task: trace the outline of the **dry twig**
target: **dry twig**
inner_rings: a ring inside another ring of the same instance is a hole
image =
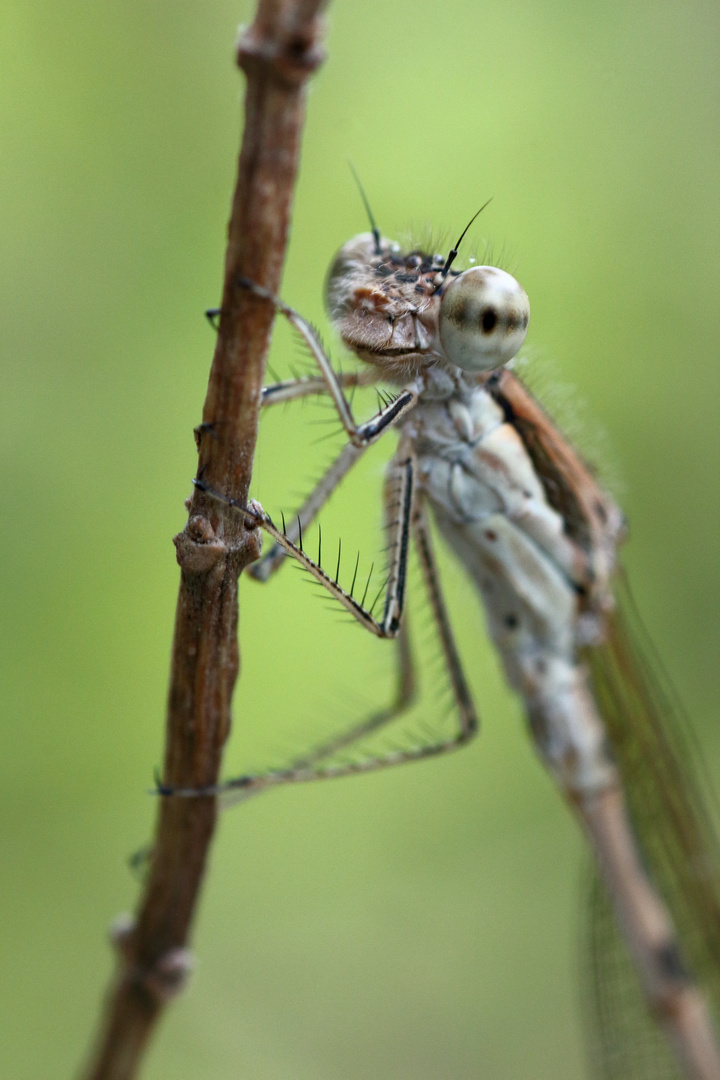
[[[304,115],[306,82],[322,60],[322,0],[260,0],[254,24],[241,35],[236,57],[247,78],[244,132],[229,230],[220,326],[198,438],[199,473],[211,486],[244,503],[248,498],[264,369],[274,310],[236,285],[239,277],[250,278],[276,293],[280,284]],[[175,538],[181,577],[172,654],[164,775],[165,784],[183,788],[212,786],[218,779],[222,750],[230,728],[230,704],[238,669],[237,624],[238,575],[259,553],[257,530],[237,512],[197,490],[193,493],[186,530]],[[216,799],[162,799],[149,878],[134,923],[117,932],[121,968],[110,991],[94,1056],[84,1074],[87,1080],[123,1080],[135,1076],[145,1046],[164,1005],[180,989],[189,965],[186,945],[216,819]]]

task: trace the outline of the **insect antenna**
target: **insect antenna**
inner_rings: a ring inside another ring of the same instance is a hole
[[[487,206],[492,200],[491,196],[473,216],[465,227],[456,243],[449,253],[443,268],[440,272],[441,277],[441,281],[434,291],[437,291],[441,286],[450,269],[451,266],[458,254],[459,247],[470,227],[479,215]]]
[[[356,183],[367,214],[371,226],[371,230],[375,244],[375,255],[381,255],[382,251],[380,239],[380,232],[377,226],[362,184],[352,162],[348,158],[348,164]]]

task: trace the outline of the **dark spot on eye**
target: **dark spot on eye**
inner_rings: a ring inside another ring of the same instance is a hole
[[[395,281],[402,283],[412,283],[416,281],[418,277],[417,273],[397,273],[395,277]]]
[[[417,254],[410,254],[407,259],[407,267],[419,267],[422,261],[420,256]]]
[[[506,311],[507,329],[508,332],[514,332],[518,324],[518,314],[513,308]]]
[[[481,314],[480,323],[483,333],[489,334],[496,328],[498,321],[498,312],[492,307],[488,306],[482,310]]]
[[[497,540],[497,533],[492,530],[488,529],[489,530],[485,530],[485,536],[487,540],[493,542]]]
[[[530,492],[525,490],[524,492],[523,490],[523,497],[527,499],[533,498],[532,497],[532,493]]]
[[[523,330],[527,328],[529,320],[529,316],[526,310],[522,315],[520,321],[520,325]]]
[[[387,277],[393,272],[389,266],[382,264],[376,268],[376,275],[383,277]]]
[[[505,616],[504,622],[507,629],[513,630],[517,628],[519,624],[519,620],[515,614],[509,614]]]

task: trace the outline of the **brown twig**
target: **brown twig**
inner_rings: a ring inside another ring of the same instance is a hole
[[[199,473],[211,486],[244,503],[248,499],[265,362],[274,310],[238,285],[239,278],[248,278],[277,293],[286,246],[292,195],[297,172],[307,80],[322,61],[320,13],[325,0],[260,0],[254,24],[241,35],[236,57],[247,78],[244,131],[229,230],[220,326],[198,438]],[[259,555],[258,530],[237,511],[195,489],[185,531],[175,538],[181,577],[172,654],[164,775],[165,784],[182,788],[211,786],[217,782],[223,746],[230,728],[230,704],[239,664],[237,641],[239,573]],[[110,993],[94,1056],[83,1074],[87,1080],[123,1080],[135,1076],[145,1046],[166,1002],[180,989],[189,966],[186,945],[216,819],[216,799],[162,799],[149,877],[134,923],[116,932],[121,967]]]

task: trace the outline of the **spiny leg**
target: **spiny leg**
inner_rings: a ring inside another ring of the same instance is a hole
[[[386,597],[382,622],[375,618],[373,611],[380,593],[369,607],[364,606],[370,583],[369,577],[362,599],[358,601],[354,596],[355,576],[349,592],[304,551],[302,540],[302,522],[299,522],[297,546],[289,537],[286,531],[279,529],[257,503],[244,506],[216,491],[198,477],[194,482],[198,488],[238,509],[254,520],[256,524],[270,534],[285,552],[294,558],[366,628],[380,638],[396,637],[400,626],[407,574],[414,477],[414,462],[411,456],[394,459],[388,471],[388,480],[385,493],[390,541],[390,571],[385,589]]]
[[[346,446],[321,479],[297,512],[293,515],[290,525],[285,531],[292,543],[297,544],[303,529],[307,529],[333,492],[369,445],[356,446],[351,443]],[[262,407],[298,399],[313,395],[328,394],[326,380],[320,376],[311,376],[275,383],[263,388]],[[285,550],[277,544],[250,568],[249,573],[257,581],[265,582],[285,563]],[[378,373],[370,368],[359,372],[338,374],[338,380],[343,387],[369,386],[377,381]]]
[[[340,454],[330,466],[297,512],[292,518],[285,532],[286,538],[296,545],[302,534],[303,530],[307,529],[337,487],[364,452],[364,448],[354,446],[350,443],[343,448]],[[283,546],[276,543],[268,553],[250,567],[249,574],[256,580],[264,582],[286,561],[286,552]]]
[[[379,438],[384,432],[394,425],[403,414],[417,402],[418,390],[410,388],[404,389],[372,418],[361,424],[356,424],[343,390],[342,378],[335,372],[316,331],[306,319],[269,291],[246,278],[239,278],[235,281],[240,287],[248,289],[258,297],[272,303],[276,308],[302,336],[316,361],[344,428],[351,442],[357,446],[365,446]]]
[[[478,730],[478,718],[461,663],[440,584],[438,570],[432,544],[424,506],[418,497],[413,520],[413,535],[430,601],[460,720],[459,730],[454,737],[428,748],[427,753],[437,754],[457,748],[472,739]]]
[[[326,380],[321,376],[305,376],[281,381],[263,387],[261,403],[262,408],[278,403],[293,401],[309,396],[327,395],[328,391]],[[336,377],[340,385],[345,388],[366,387],[373,385],[379,378],[379,372],[371,368],[367,368],[356,372],[336,373]]]
[[[264,386],[261,393],[261,407],[264,409],[275,404],[286,403],[312,396],[326,396],[328,392],[327,384],[323,376],[305,376],[280,381]],[[338,373],[337,378],[341,386],[346,388],[369,387],[378,381],[379,373],[375,370],[369,368],[354,372]],[[213,423],[201,423],[194,428],[197,441],[207,432],[216,438]]]
[[[346,731],[338,733],[313,749],[303,759],[294,763],[296,768],[305,769],[336,754],[340,751],[359,742],[400,716],[415,700],[417,685],[406,618],[402,629],[395,638],[396,650],[396,687],[394,699],[388,707],[372,714]]]
[[[439,755],[459,747],[469,741],[477,733],[478,724],[474,707],[461,666],[440,587],[429,535],[422,510],[418,508],[413,516],[413,527],[425,579],[430,595],[431,604],[449,673],[460,721],[457,734],[437,742],[335,766],[321,767],[319,762],[358,741],[393,720],[408,707],[414,695],[414,682],[406,633],[399,634],[400,675],[396,699],[389,709],[381,711],[345,733],[327,742],[289,768],[264,775],[236,777],[216,787],[205,789],[169,789],[158,786],[158,794],[183,796],[220,795],[239,791],[241,799],[272,786],[334,778],[373,771]],[[405,578],[406,568],[401,568],[397,576]]]
[[[280,381],[263,387],[261,403],[262,408],[272,404],[300,399],[306,396],[327,394],[328,388],[325,379],[321,376],[306,376]],[[369,386],[378,381],[380,373],[370,368],[356,372],[337,373],[336,378],[342,387]],[[222,310],[218,307],[205,310],[205,315],[212,328],[217,331]]]
[[[330,773],[319,766],[321,762],[356,744],[398,719],[412,704],[416,695],[416,678],[406,621],[395,640],[396,656],[396,686],[394,698],[387,707],[371,714],[358,724],[336,734],[312,749],[285,769],[264,775],[241,777],[228,781],[208,793],[224,795],[223,806],[227,808],[255,795],[272,786],[283,784],[328,778]],[[195,794],[192,792],[161,792],[161,794]],[[359,771],[348,766],[346,772]],[[196,792],[203,795],[209,792]]]
[[[262,776],[243,776],[209,789],[195,790],[174,790],[158,785],[158,792],[164,795],[206,795],[236,792],[233,802],[242,800],[268,787],[284,783],[301,782],[330,775],[330,771],[317,768],[318,763],[376,731],[398,717],[410,705],[415,693],[415,681],[407,631],[400,631],[406,581],[413,492],[413,460],[393,460],[388,470],[384,493],[386,526],[390,537],[389,551],[390,559],[383,624],[377,623],[370,610],[352,601],[363,614],[363,619],[351,608],[363,625],[374,624],[371,628],[380,636],[397,638],[398,642],[398,678],[395,698],[389,707],[373,714],[347,731],[338,734],[314,749],[285,769]],[[352,598],[352,591],[348,594],[299,548],[275,528],[268,516],[257,505],[242,509],[250,515],[311,572],[337,598]],[[205,490],[218,495],[200,481],[195,482]],[[347,772],[358,770],[353,767],[342,767]],[[357,455],[363,451],[349,446]],[[238,505],[232,500],[226,500],[232,505]]]

